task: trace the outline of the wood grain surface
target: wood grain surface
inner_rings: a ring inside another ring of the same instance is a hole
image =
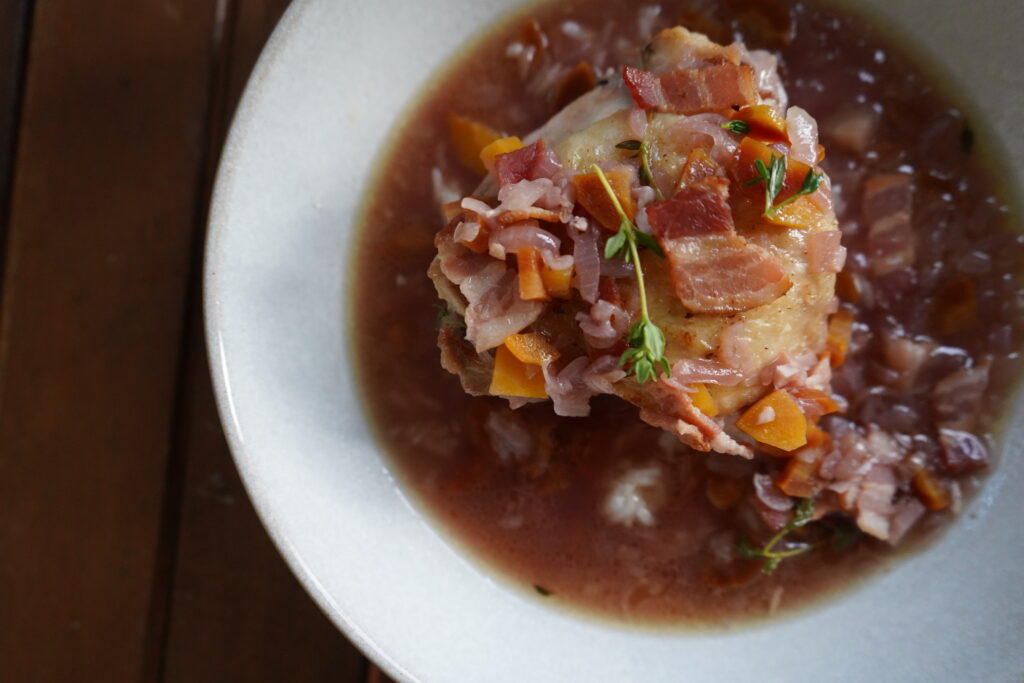
[[[363,681],[376,672],[319,611],[289,572],[265,533],[241,487],[222,435],[211,392],[202,337],[200,266],[210,185],[232,112],[262,46],[286,6],[287,0],[8,0],[0,5],[0,288],[0,681]]]

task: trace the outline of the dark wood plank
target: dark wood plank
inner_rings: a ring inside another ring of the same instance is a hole
[[[152,591],[174,390],[178,373],[187,273],[198,199],[196,180],[202,161],[215,4],[206,0],[91,0],[87,2],[40,2],[35,4],[5,258],[0,349],[0,681],[138,681],[145,669],[147,617]]]
[[[30,27],[30,0],[8,0],[0,5],[0,261],[3,255],[2,245],[8,216],[10,184],[16,128],[19,114],[24,70],[25,48]]]
[[[179,542],[174,574],[162,680],[170,682],[237,681],[257,682],[362,681],[366,665],[362,657],[326,619],[291,574],[256,517],[231,460],[216,413],[203,344],[199,305],[199,287],[194,287],[181,416],[176,433],[179,440],[175,456],[183,459],[182,499],[178,527]],[[222,83],[212,110],[211,160],[216,158],[234,106],[263,44],[288,0],[244,0],[231,5],[229,51],[222,65]],[[207,179],[212,178],[212,164],[207,170]]]
[[[196,683],[228,681],[305,683],[317,681],[362,682],[366,665],[362,656],[327,620],[291,574],[257,518],[231,461],[215,410],[201,343],[197,338],[189,362],[188,403],[181,426],[187,440],[182,444],[188,454],[181,522],[181,534],[163,679],[169,683]]]

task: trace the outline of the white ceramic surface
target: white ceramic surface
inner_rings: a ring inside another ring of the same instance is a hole
[[[296,0],[269,44],[249,85],[223,158],[213,206],[206,262],[207,334],[221,414],[239,469],[266,527],[309,592],[343,630],[398,679],[426,681],[724,681],[733,679],[808,681],[1019,681],[1024,679],[1024,557],[1024,462],[1021,458],[1024,425],[1009,430],[1003,465],[961,520],[937,545],[836,601],[789,619],[732,633],[658,633],[594,622],[552,607],[489,576],[487,569],[464,557],[410,503],[386,467],[363,417],[349,364],[347,273],[356,203],[374,157],[396,119],[428,77],[456,49],[450,37],[471,35],[511,7],[508,0],[357,1]],[[1016,168],[1024,161],[1024,52],[1016,34],[1024,27],[1022,0],[874,0],[868,3],[936,58],[979,102],[992,131]]]

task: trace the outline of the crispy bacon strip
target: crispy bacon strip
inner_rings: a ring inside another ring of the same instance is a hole
[[[542,138],[532,144],[510,152],[496,156],[494,160],[496,174],[500,185],[505,186],[524,180],[536,180],[540,178],[549,178],[560,166]]]
[[[726,62],[698,68],[677,69],[658,75],[628,66],[624,67],[622,74],[635,102],[643,109],[686,115],[708,112],[730,112],[735,108],[757,103],[758,97],[753,70],[749,65],[738,65]]]
[[[650,205],[647,209],[647,217],[658,240],[674,240],[680,238],[729,233],[735,231],[729,205],[721,197],[728,197],[729,180],[719,177],[710,177],[688,185],[667,200]]]
[[[736,233],[728,203],[728,181],[720,177],[708,177],[685,187],[670,199],[647,207],[648,221],[669,262],[671,278],[678,298],[691,311],[701,313],[740,312],[770,303],[788,291],[791,283],[778,259],[762,247],[749,243]]]

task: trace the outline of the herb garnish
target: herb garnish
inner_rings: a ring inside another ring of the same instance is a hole
[[[754,160],[758,176],[744,183],[744,186],[752,186],[762,182],[765,184],[765,208],[762,216],[772,216],[785,206],[793,202],[800,197],[815,192],[820,186],[824,177],[822,173],[816,173],[813,168],[808,171],[799,190],[790,197],[777,204],[773,204],[782,188],[786,175],[786,157],[773,153],[767,166],[761,159]]]
[[[783,559],[802,554],[810,550],[813,546],[809,544],[800,544],[787,550],[776,551],[775,547],[790,532],[805,525],[810,522],[814,512],[814,501],[809,498],[797,498],[790,521],[762,548],[754,548],[743,539],[736,545],[739,552],[745,559],[765,559],[761,569],[762,573],[769,575],[776,569]]]
[[[624,260],[634,265],[640,303],[641,318],[630,327],[627,340],[630,347],[620,357],[617,367],[629,366],[629,371],[635,374],[640,383],[657,379],[660,369],[669,374],[671,370],[668,361],[664,358],[665,342],[664,333],[649,318],[643,271],[639,257],[639,247],[648,248],[659,257],[664,258],[664,252],[652,236],[640,231],[625,213],[618,198],[600,167],[594,164],[593,168],[609,197],[620,219],[619,231],[606,242],[604,253],[605,259],[611,259],[621,254]]]
[[[537,593],[544,597],[549,597],[553,595],[552,591],[538,584],[534,584],[534,588]]]
[[[639,178],[642,184],[650,187],[654,190],[657,200],[664,201],[664,195],[654,182],[653,176],[650,165],[650,142],[646,139],[642,141],[631,139],[619,143],[615,146],[620,149],[637,151],[637,153],[630,158],[635,158],[639,157],[640,161]]]
[[[750,130],[750,127],[748,123],[744,121],[733,119],[724,124],[720,124],[722,128],[734,133],[742,135],[748,134]]]

